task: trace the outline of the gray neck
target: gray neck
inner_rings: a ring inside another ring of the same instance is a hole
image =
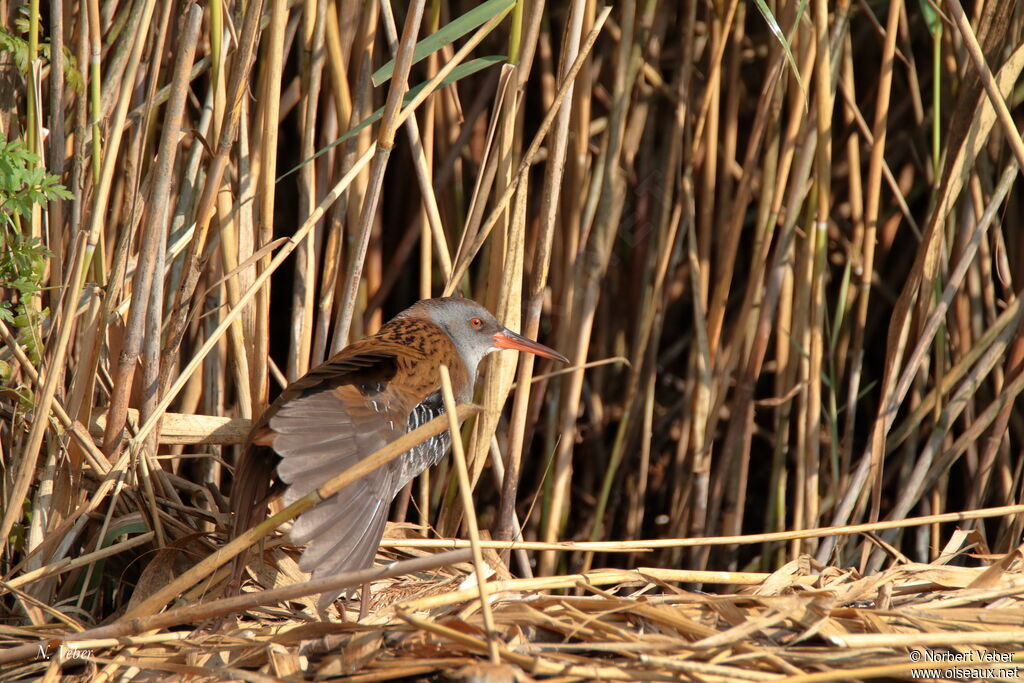
[[[468,343],[454,335],[449,335],[455,345],[456,349],[466,366],[469,382],[466,388],[466,396],[462,397],[456,397],[461,401],[468,401],[472,399],[473,388],[476,380],[480,362],[490,349],[483,349],[477,344]]]

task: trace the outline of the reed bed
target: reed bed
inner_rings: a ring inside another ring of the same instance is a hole
[[[856,569],[822,566],[806,555],[772,572],[705,572],[644,566],[532,578],[490,577],[487,602],[480,602],[476,572],[467,551],[425,556],[435,569],[416,573],[410,560],[394,562],[397,575],[373,581],[363,597],[371,602],[368,617],[351,603],[337,603],[329,621],[313,618],[313,599],[276,590],[250,592],[249,610],[212,600],[128,623],[124,620],[68,636],[58,625],[4,630],[0,655],[11,678],[34,678],[59,671],[130,672],[129,676],[176,675],[198,679],[264,680],[255,670],[276,678],[388,680],[442,676],[447,679],[508,681],[536,677],[554,680],[612,680],[831,681],[903,678],[1013,680],[1024,665],[1018,645],[1024,636],[1024,567],[1019,551],[986,567],[959,566],[954,562],[975,545],[972,533],[960,532],[950,538],[939,561],[928,564],[906,562],[863,577]],[[280,546],[271,549],[275,570],[264,579],[289,585],[298,573],[296,551]],[[198,628],[177,631],[166,627],[193,620]],[[394,533],[386,545],[405,547],[401,533]],[[719,589],[712,593],[690,589],[696,582]],[[203,594],[215,590],[214,582],[204,582]],[[229,622],[209,619],[231,613]]]
[[[0,634],[5,677],[175,675],[243,678],[348,675],[361,680],[441,676],[733,680],[910,677],[912,651],[977,653],[1021,649],[1022,419],[1016,400],[1024,385],[1024,335],[1015,284],[1024,266],[1018,172],[1024,165],[1020,118],[1024,15],[1016,2],[655,1],[425,0],[253,0],[228,3],[0,0],[0,220],[0,459]],[[381,557],[423,562],[339,580],[369,582],[369,593],[317,615],[294,556],[274,523],[235,541],[226,537],[233,458],[251,422],[282,387],[419,297],[469,295],[509,325],[571,357],[568,370],[505,353],[488,360],[456,454],[400,495]],[[259,542],[239,603],[225,602],[227,561]],[[470,537],[475,557],[439,554]]]

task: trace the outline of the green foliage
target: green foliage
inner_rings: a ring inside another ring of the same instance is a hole
[[[939,15],[932,3],[927,0],[919,0],[920,9],[929,33],[936,39],[941,37],[942,25]]]
[[[38,346],[37,333],[49,310],[39,310],[30,304],[32,296],[40,290],[47,258],[53,256],[36,237],[24,235],[19,228],[19,219],[29,219],[34,207],[58,198],[70,199],[72,195],[59,183],[59,177],[48,173],[40,166],[38,157],[29,152],[19,140],[8,142],[0,133],[0,288],[7,290],[0,304],[0,319],[16,328],[29,356],[34,362],[38,362]]]
[[[754,4],[766,22],[770,30],[784,51],[793,76],[807,100],[806,88],[801,78],[799,70],[791,51],[791,40],[787,38],[774,15],[764,0],[753,0]],[[808,0],[800,0],[797,10],[797,19],[794,23],[793,31],[795,32]]]
[[[413,60],[414,64],[469,33],[501,13],[509,11],[515,4],[514,0],[490,0],[478,5],[440,29],[416,43],[413,54]],[[373,74],[372,79],[374,86],[378,86],[390,79],[394,68],[395,60],[391,59]]]
[[[13,214],[28,218],[34,205],[42,204],[57,198],[72,199],[72,194],[59,184],[59,176],[46,173],[45,169],[39,165],[39,158],[25,148],[20,139],[8,142],[0,132],[0,214],[4,227],[14,227]]]
[[[0,52],[10,53],[20,73],[28,73],[28,40],[21,36],[28,36],[28,6],[19,8],[20,15],[14,22],[14,32],[10,32],[4,27],[0,25]],[[62,49],[65,82],[77,93],[81,93],[83,88],[83,80],[75,58],[72,52],[65,47]],[[49,41],[44,39],[39,42],[39,55],[47,61],[51,61],[51,45]]]

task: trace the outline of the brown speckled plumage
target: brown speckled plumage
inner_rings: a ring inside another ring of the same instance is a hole
[[[440,394],[440,364],[449,366],[456,400],[463,402],[471,400],[477,366],[483,355],[499,348],[515,348],[566,361],[560,354],[506,330],[487,311],[472,301],[451,298],[420,301],[396,316],[376,334],[353,343],[289,386],[265,411],[254,425],[237,465],[232,495],[233,531],[236,536],[263,518],[273,473],[285,484],[284,503],[288,505],[400,436],[444,412]],[[352,484],[297,518],[291,533],[293,543],[309,543],[299,565],[317,578],[370,566],[383,531],[390,502],[410,479],[437,462],[450,446],[450,434],[444,432]],[[339,593],[322,595],[320,606],[327,606]]]

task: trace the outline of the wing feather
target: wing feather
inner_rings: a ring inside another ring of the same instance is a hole
[[[427,396],[437,385],[429,377],[407,382],[413,363],[427,359],[409,358],[410,349],[389,351],[389,341],[377,338],[368,351],[367,340],[355,343],[287,388],[252,428],[261,445],[271,446],[280,457],[276,468],[279,479],[287,485],[283,503],[294,502],[395,439],[438,414],[440,398]],[[318,578],[371,566],[384,529],[390,504],[405,482],[435,462],[451,440],[446,432],[348,486],[298,517],[289,536],[295,544],[309,543],[300,560],[300,567]],[[255,485],[248,479],[268,477],[267,459],[272,450],[248,448],[238,469],[245,476],[235,484],[238,490],[245,493]],[[236,528],[242,523],[251,523],[253,499],[234,498],[236,534],[248,527]],[[339,596],[341,592],[322,595],[319,605],[323,608]],[[244,458],[262,457],[259,468]]]
[[[305,386],[277,404],[266,422],[274,450],[282,457],[276,468],[279,478],[288,485],[283,498],[287,506],[405,433],[415,409],[424,398],[404,389],[401,382],[388,381],[398,372],[394,358],[377,354],[371,359],[347,358],[342,375],[313,371],[322,381],[301,380]],[[289,535],[292,543],[308,544],[300,560],[300,568],[320,578],[371,566],[385,526],[390,504],[400,487],[399,479],[405,479],[407,466],[396,460],[348,486],[298,517]],[[322,608],[337,598],[341,592],[323,595],[319,603]]]
[[[393,488],[393,473],[390,468],[384,468],[347,487],[299,518],[290,535],[292,542],[308,544],[300,560],[300,569],[310,571],[316,579],[365,568],[371,566],[385,527],[388,511],[393,495],[381,495]],[[322,594],[317,605],[323,610],[344,591],[333,591]]]

